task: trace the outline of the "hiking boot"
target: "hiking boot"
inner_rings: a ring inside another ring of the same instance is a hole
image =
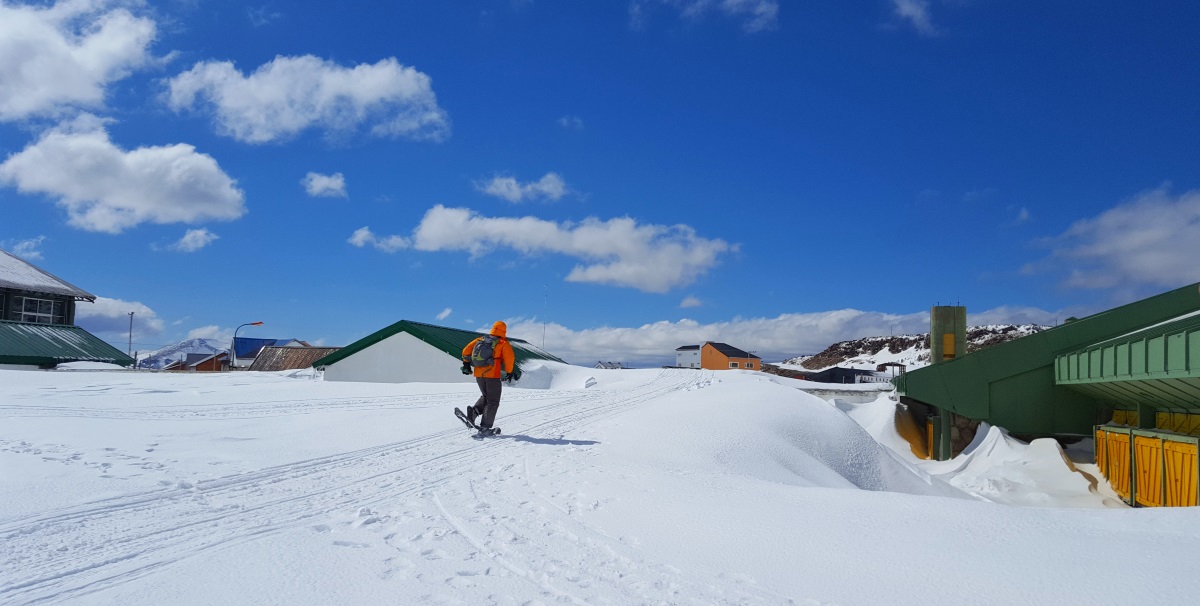
[[[470,419],[472,423],[478,425],[477,420],[481,415],[481,412],[476,410],[473,406],[468,406],[466,410],[466,416]]]

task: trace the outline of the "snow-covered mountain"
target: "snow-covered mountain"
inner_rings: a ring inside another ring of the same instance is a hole
[[[892,362],[906,365],[909,370],[930,364],[929,335],[925,333],[915,335],[877,336],[835,343],[817,355],[796,357],[784,361],[781,366],[796,366],[811,370],[820,370],[836,366],[875,370],[881,364]],[[967,327],[968,353],[1042,331],[1051,327],[1031,324],[1018,325],[991,325]]]
[[[228,342],[214,339],[194,338],[158,349],[139,361],[138,368],[161,369],[172,361],[186,358],[188,354],[196,353],[211,354],[228,350]]]

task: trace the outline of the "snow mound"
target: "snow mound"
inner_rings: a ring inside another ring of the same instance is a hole
[[[623,415],[621,430],[605,440],[612,450],[645,463],[679,469],[707,469],[709,473],[748,476],[771,482],[798,486],[897,492],[917,495],[970,498],[967,494],[925,473],[881,445],[847,415],[817,397],[796,390],[782,390],[772,381],[714,381],[702,397],[679,395],[661,399],[662,405],[648,406]]]
[[[1027,444],[1011,437],[1001,428],[981,424],[975,440],[964,452],[950,461],[926,463],[923,467],[933,476],[945,479],[949,484],[993,502],[1014,505],[1040,507],[1125,507],[1122,503],[1098,491],[1096,478],[1081,473],[1067,458],[1058,442],[1050,438],[1037,439]]]
[[[1058,442],[1052,439],[1038,439],[1026,444],[1009,436],[1003,429],[981,423],[973,441],[962,453],[948,461],[918,460],[896,426],[898,406],[891,394],[883,394],[873,402],[861,404],[840,400],[834,402],[877,441],[896,453],[899,457],[935,478],[984,500],[1009,505],[1031,507],[1125,507],[1098,476],[1077,468],[1066,456]]]
[[[551,389],[558,390],[583,389],[595,386],[598,382],[596,378],[598,373],[624,372],[619,370],[608,370],[592,369],[547,361],[531,361],[521,365],[521,379],[511,384],[514,387],[529,389]]]
[[[76,362],[62,363],[55,366],[54,370],[63,370],[67,371],[78,370],[132,370],[132,367],[126,367],[115,364],[99,362],[79,361]]]

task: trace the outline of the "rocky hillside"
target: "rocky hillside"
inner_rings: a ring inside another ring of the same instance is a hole
[[[929,365],[929,334],[870,337],[836,343],[817,355],[790,359],[783,362],[783,366],[797,366],[811,370],[819,370],[835,366],[865,368],[873,370],[880,364],[891,362],[903,364],[910,369]],[[993,325],[969,327],[967,333],[968,353],[1044,330],[1049,326],[1028,325]]]
[[[160,369],[175,360],[185,359],[189,353],[213,354],[228,349],[228,343],[213,339],[194,338],[156,350],[138,362],[138,368]]]

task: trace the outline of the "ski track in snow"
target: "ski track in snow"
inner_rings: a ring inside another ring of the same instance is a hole
[[[38,604],[63,601],[115,588],[197,554],[296,529],[371,537],[395,551],[381,575],[421,583],[433,600],[444,587],[471,587],[477,575],[513,576],[533,584],[548,600],[583,603],[629,603],[665,600],[674,603],[742,602],[794,603],[787,598],[765,593],[749,583],[716,577],[709,584],[661,562],[649,561],[633,546],[586,525],[575,513],[580,508],[600,508],[600,502],[585,503],[572,494],[541,495],[526,462],[517,467],[527,442],[550,443],[585,450],[588,443],[560,437],[672,391],[704,387],[712,374],[664,370],[651,382],[612,391],[554,391],[520,394],[523,400],[546,400],[546,404],[504,417],[504,426],[518,432],[474,442],[460,426],[412,439],[208,480],[106,499],[0,523],[0,604]],[[449,409],[463,398],[456,394],[440,394],[183,407],[126,411],[20,406],[21,414],[142,418],[220,417],[301,413],[315,409],[434,406]],[[540,478],[571,472],[557,456],[536,471]],[[444,579],[427,574],[431,560],[445,561]],[[358,542],[337,540],[335,546],[364,547]],[[480,461],[509,462],[482,470]]]

